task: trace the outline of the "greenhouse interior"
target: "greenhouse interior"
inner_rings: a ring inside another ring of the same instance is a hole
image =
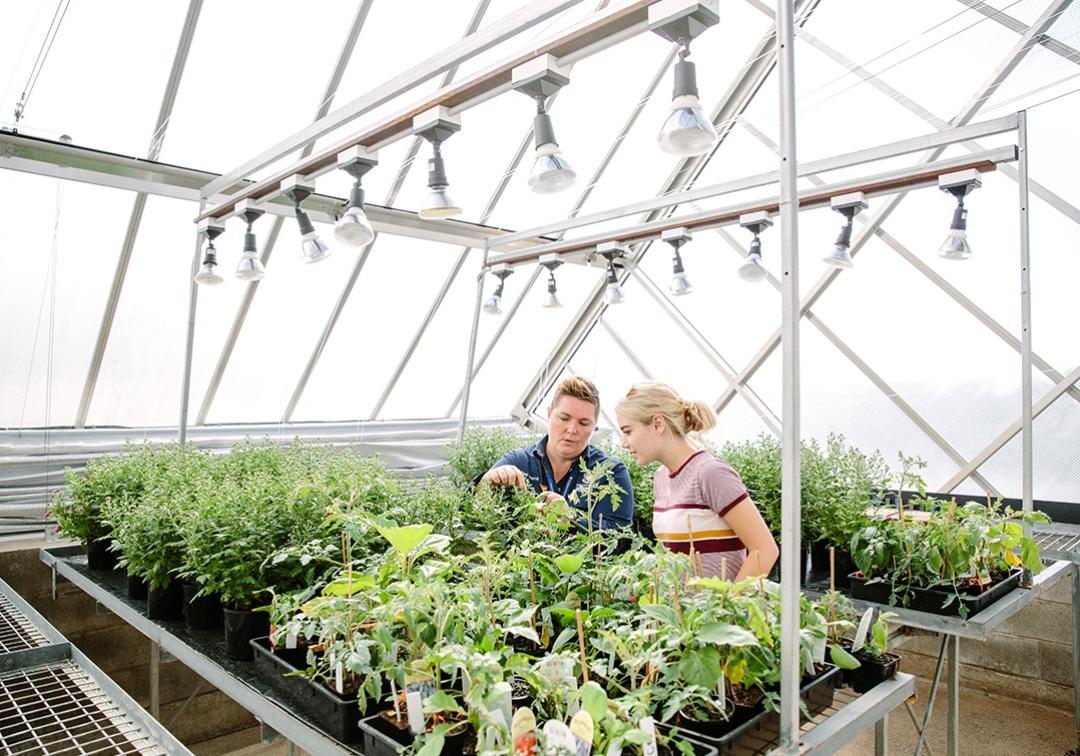
[[[1076,755],[1080,750],[1080,347],[1076,332],[1080,199],[1074,129],[1080,118],[1080,9],[1069,0],[323,0],[51,1],[8,3],[0,34],[0,656],[0,754],[509,754],[526,756],[884,754]]]

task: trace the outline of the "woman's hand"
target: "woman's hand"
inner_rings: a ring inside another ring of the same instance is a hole
[[[526,488],[526,481],[523,472],[518,468],[512,465],[503,465],[491,469],[482,476],[480,480],[481,485],[485,484],[494,486],[503,487],[513,486],[519,488]]]

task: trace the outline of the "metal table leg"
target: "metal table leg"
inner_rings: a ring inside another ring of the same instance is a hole
[[[949,688],[948,733],[948,756],[959,756],[959,707],[960,685],[959,646],[959,636],[953,636],[949,641],[948,647],[949,653],[949,674],[948,678]]]
[[[919,736],[914,754],[916,756],[920,756],[923,748],[936,697],[937,691],[940,683],[941,673],[949,641],[949,635],[942,635],[942,642],[936,665],[934,677],[931,684],[926,711],[924,717],[922,726],[919,730]]]
[[[150,641],[150,667],[149,671],[150,679],[150,714],[156,720],[160,721],[160,677],[161,647],[157,642]]]
[[[888,723],[889,715],[885,714],[875,725],[875,756],[887,756],[888,750]]]
[[[1072,599],[1073,621],[1073,655],[1074,673],[1073,677],[1074,689],[1074,724],[1077,747],[1077,753],[1080,753],[1080,564],[1074,563],[1072,574]]]

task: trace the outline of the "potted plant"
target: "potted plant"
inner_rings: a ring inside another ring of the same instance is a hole
[[[871,608],[863,615],[862,626],[856,636],[858,643],[845,639],[844,650],[850,653],[855,664],[845,663],[843,675],[844,680],[856,693],[863,694],[879,684],[894,677],[899,668],[900,656],[887,651],[888,635],[887,620],[896,615],[890,612],[879,613],[877,620],[870,624],[873,612]]]

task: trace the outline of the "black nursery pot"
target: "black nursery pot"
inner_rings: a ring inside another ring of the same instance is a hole
[[[118,557],[116,553],[109,550],[113,542],[111,537],[103,537],[90,539],[87,544],[87,558],[89,570],[113,570],[116,566]]]
[[[149,588],[147,595],[147,615],[149,619],[164,620],[179,620],[183,618],[183,594],[181,585],[178,580],[173,580],[164,588]]]
[[[138,601],[145,601],[148,597],[148,587],[146,581],[141,577],[128,573],[126,580],[126,594],[130,599]]]
[[[223,609],[219,597],[212,595],[194,596],[200,590],[198,585],[183,583],[183,598],[184,614],[187,626],[193,629],[213,629],[221,626],[223,622]]]
[[[828,580],[830,572],[829,551],[830,541],[815,541],[811,547],[811,569],[810,574],[811,580]],[[848,575],[857,569],[847,549],[840,547],[834,547],[835,557],[835,582],[837,589],[847,589],[849,585]]]
[[[224,608],[224,631],[227,657],[238,660],[253,660],[253,652],[249,642],[253,639],[268,635],[270,626],[268,613]]]
[[[864,694],[881,683],[894,677],[899,668],[901,657],[888,652],[882,657],[873,656],[861,650],[853,654],[860,663],[860,667],[850,670],[844,670],[843,675],[844,682],[852,688],[857,694]],[[840,644],[850,652],[851,642],[845,638]]]

